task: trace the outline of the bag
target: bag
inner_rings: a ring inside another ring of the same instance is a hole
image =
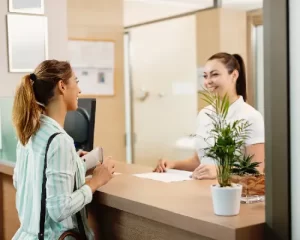
[[[43,180],[42,187],[41,208],[40,219],[40,224],[38,238],[40,240],[44,240],[44,226],[45,222],[46,206],[46,178],[47,158],[47,154],[50,144],[54,138],[56,136],[61,133],[56,133],[52,135],[51,135],[48,141],[46,148],[45,156],[44,161]],[[63,240],[67,237],[72,237],[76,240],[87,240],[86,236],[83,223],[81,218],[80,211],[76,213],[76,217],[79,230],[79,232],[78,232],[74,230],[69,230],[65,232],[60,236],[58,240]],[[74,180],[74,191],[76,191],[77,190],[76,185],[76,177]]]
[[[69,231],[64,232],[59,238],[58,240],[63,240],[67,238],[65,237],[72,237],[72,239],[79,240],[83,239],[78,232],[71,230],[67,230]]]

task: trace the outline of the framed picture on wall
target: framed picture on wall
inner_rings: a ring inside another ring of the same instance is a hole
[[[81,94],[85,96],[93,97],[102,96],[115,96],[115,43],[114,41],[99,39],[69,39],[68,44],[68,53],[70,62],[76,75],[80,81]]]
[[[40,14],[44,14],[44,0],[9,0],[9,12],[21,13]]]
[[[29,15],[12,14],[8,14],[7,17],[8,44],[9,64],[9,72],[30,72],[34,70],[37,66],[40,63],[48,58],[48,34],[47,19],[45,16]]]

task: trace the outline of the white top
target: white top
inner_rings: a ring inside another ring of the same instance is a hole
[[[240,119],[244,119],[250,123],[250,133],[249,137],[246,141],[246,146],[265,142],[264,131],[264,121],[261,113],[248,104],[244,102],[243,98],[241,95],[234,103],[230,105],[228,113],[226,119],[229,123]],[[198,115],[197,120],[197,128],[196,133],[198,136],[195,140],[195,147],[199,157],[201,164],[212,164],[215,162],[211,159],[204,156],[204,150],[208,145],[207,141],[203,140],[209,136],[209,132],[212,128],[212,119],[205,114],[210,113],[213,108],[212,106],[208,106],[201,110]],[[213,139],[210,139],[209,144],[213,144]]]

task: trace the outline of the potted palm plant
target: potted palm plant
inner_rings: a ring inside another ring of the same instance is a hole
[[[248,138],[250,131],[249,129],[250,125],[248,121],[241,119],[230,122],[226,120],[230,104],[228,96],[222,97],[211,93],[205,90],[206,91],[202,91],[203,100],[207,102],[211,106],[206,113],[208,117],[212,119],[212,125],[208,133],[209,137],[204,140],[208,143],[208,147],[204,149],[204,156],[212,159],[216,162],[217,178],[218,184],[213,185],[211,186],[213,205],[214,211],[216,215],[228,216],[237,215],[240,210],[240,204],[242,189],[242,184],[237,184],[232,182],[232,171],[236,163],[239,162],[244,151],[245,141]]]
[[[259,202],[264,200],[265,190],[265,175],[260,173],[257,168],[261,162],[252,162],[253,155],[244,155],[242,159],[238,162],[234,163],[234,168],[233,166],[231,180],[234,183],[242,185],[242,200],[241,198],[242,203],[252,203]]]

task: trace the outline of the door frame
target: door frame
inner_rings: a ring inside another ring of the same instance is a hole
[[[126,156],[126,164],[130,164],[134,163],[134,144],[135,140],[134,127],[134,123],[133,110],[134,112],[133,103],[133,98],[132,81],[132,77],[131,56],[131,50],[130,44],[131,46],[131,41],[130,32],[125,30],[124,35],[124,87],[125,109],[125,134]]]
[[[256,74],[256,27],[262,25],[263,25],[263,13],[262,9],[259,9],[247,12],[247,67],[247,77],[248,99],[248,103],[254,107],[256,106]]]

